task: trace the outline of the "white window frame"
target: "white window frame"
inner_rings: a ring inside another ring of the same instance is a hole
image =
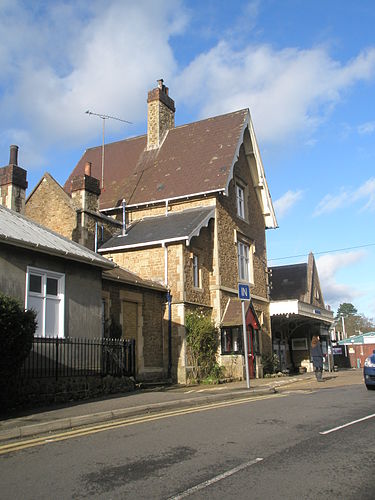
[[[25,304],[26,309],[31,308],[31,298],[41,299],[41,307],[42,317],[40,317],[39,311],[37,319],[38,323],[36,335],[42,337],[64,337],[64,323],[65,301],[65,275],[63,274],[47,270],[28,266],[27,268],[26,279]],[[46,324],[47,300],[52,300],[58,303],[58,331],[51,335],[46,332]],[[30,275],[39,276],[41,277],[41,293],[29,291],[30,279]],[[51,278],[57,280],[57,295],[51,295],[47,294],[47,278]]]
[[[245,188],[242,184],[236,183],[235,188],[236,196],[237,214],[240,218],[245,220]]]
[[[193,284],[194,288],[201,288],[201,271],[199,265],[199,257],[197,254],[193,253],[192,258],[193,278]]]
[[[253,260],[254,246],[244,241],[238,240],[237,243],[238,267],[238,272],[239,280],[247,283],[254,284],[254,275]]]

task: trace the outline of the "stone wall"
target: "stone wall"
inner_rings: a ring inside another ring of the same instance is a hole
[[[140,369],[137,378],[142,379],[146,379],[151,377],[158,378],[164,378],[167,376],[168,364],[168,332],[165,318],[166,302],[166,297],[164,293],[158,291],[103,279],[103,296],[109,300],[109,307],[112,318],[120,325],[122,310],[121,304],[122,300],[131,300],[131,297],[139,303],[140,311],[140,323],[139,327],[141,339],[136,339],[137,342],[136,347],[141,349],[139,356],[142,358],[137,368]]]
[[[185,298],[186,302],[211,307],[210,282],[213,270],[214,221],[210,221],[208,228],[202,228],[199,236],[192,238],[190,246],[183,246],[184,254],[184,260],[185,264],[184,268],[185,294]],[[193,257],[195,254],[198,258],[199,274],[199,287],[194,287],[193,270]]]
[[[120,394],[136,390],[136,386],[133,378],[127,377],[115,377],[108,375],[104,377],[100,376],[82,377],[67,377],[56,380],[52,378],[39,379],[14,377],[9,380],[0,382],[0,400],[2,413],[8,409],[19,408],[35,408],[43,406],[82,400],[112,394]]]
[[[77,225],[76,211],[76,207],[69,196],[65,193],[61,187],[50,175],[45,174],[39,184],[31,194],[27,200],[25,208],[25,215],[36,222],[60,234],[69,239],[73,240],[73,235]]]

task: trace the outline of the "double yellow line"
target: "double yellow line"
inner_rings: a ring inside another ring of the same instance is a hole
[[[160,420],[167,418],[206,411],[218,408],[221,408],[244,404],[266,399],[281,397],[286,397],[282,394],[273,394],[256,397],[248,397],[239,399],[208,404],[200,406],[179,409],[153,414],[113,421],[101,424],[55,434],[9,443],[4,445],[0,445],[0,455],[57,442],[66,440],[90,435],[117,428],[130,426]]]

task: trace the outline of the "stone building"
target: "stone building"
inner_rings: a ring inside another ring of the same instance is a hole
[[[64,185],[67,203],[74,203],[77,198],[77,179],[84,178],[88,164],[93,177],[100,180],[101,192],[97,197],[99,212],[98,217],[114,219],[111,237],[97,243],[99,252],[145,279],[161,284],[169,290],[168,301],[164,318],[168,327],[169,364],[173,378],[182,383],[188,380],[190,370],[185,335],[185,317],[187,312],[195,309],[204,310],[221,330],[221,346],[217,360],[226,367],[228,375],[242,377],[244,368],[239,315],[240,303],[237,298],[238,282],[250,284],[252,296],[252,328],[248,331],[255,337],[250,339],[254,347],[253,360],[258,359],[258,372],[261,373],[260,354],[271,352],[271,330],[269,308],[267,262],[265,229],[276,228],[277,224],[249,111],[246,109],[176,127],[174,123],[175,106],[163,81],[159,79],[157,87],[149,92],[147,134],[105,145],[105,163],[102,165],[102,146],[87,149]],[[124,300],[122,312],[124,324],[128,321],[128,335],[135,335],[136,327],[134,301]],[[87,209],[81,202],[81,206],[86,222],[81,224],[83,237],[92,238],[94,225],[91,221],[97,206]],[[38,196],[35,190],[27,202],[27,211],[35,212]],[[72,222],[67,230],[73,235],[75,228]],[[93,238],[98,241],[97,225]]]
[[[0,291],[17,299],[28,308],[33,308],[37,313],[37,336],[48,337],[99,338],[102,334],[101,314],[102,310],[102,274],[106,269],[109,273],[115,265],[107,259],[57,234],[14,211],[0,205]]]

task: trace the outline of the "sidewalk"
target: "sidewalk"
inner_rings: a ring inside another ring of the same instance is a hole
[[[21,415],[14,418],[7,418],[0,421],[0,442],[3,441],[56,431],[66,430],[86,425],[109,421],[132,416],[138,416],[154,412],[201,405],[213,402],[246,397],[253,397],[277,392],[277,388],[285,388],[290,384],[312,388],[319,388],[362,383],[362,370],[350,370],[341,372],[325,374],[326,384],[318,384],[315,380],[314,374],[310,373],[289,377],[258,379],[250,380],[250,389],[247,389],[245,381],[212,386],[183,386],[157,387],[153,389],[145,389],[112,397],[80,402],[76,402],[48,409],[24,411]]]

